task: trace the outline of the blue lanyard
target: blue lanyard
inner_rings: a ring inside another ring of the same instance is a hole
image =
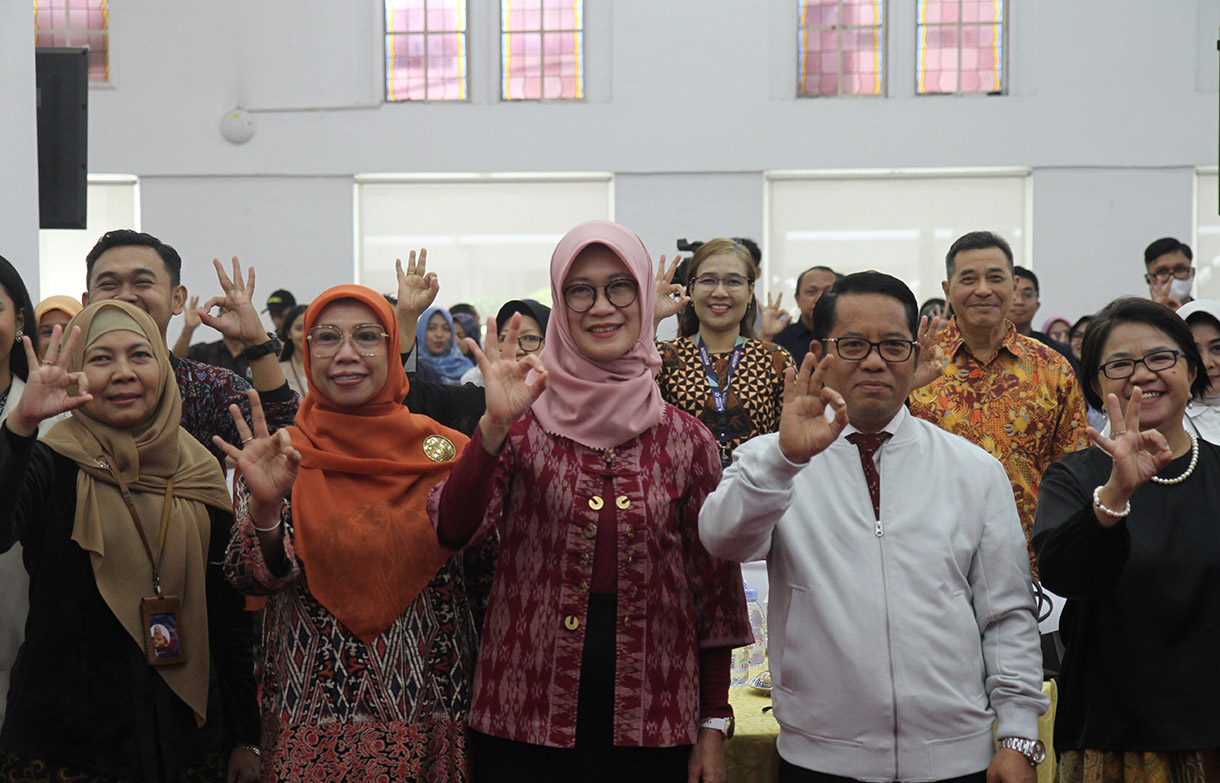
[[[696,340],[700,357],[718,417],[718,436],[721,446],[726,446],[728,441],[727,424],[727,399],[729,386],[743,352],[744,341],[742,337],[737,338],[731,355],[724,385],[721,387],[716,377],[710,355],[700,335]]]

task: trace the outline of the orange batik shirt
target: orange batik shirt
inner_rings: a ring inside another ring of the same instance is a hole
[[[1068,362],[1058,353],[1034,339],[1019,335],[1011,323],[996,355],[986,363],[980,362],[966,345],[954,317],[937,341],[947,359],[943,376],[910,394],[910,412],[982,447],[1002,463],[1011,482],[1028,548],[1034,520],[1039,482],[1046,468],[1060,457],[1087,447],[1085,402],[1076,376]],[[1033,554],[1030,548],[1031,569],[1036,573]]]

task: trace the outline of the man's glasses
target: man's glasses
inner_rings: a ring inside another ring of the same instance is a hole
[[[1187,280],[1193,277],[1193,267],[1188,265],[1180,265],[1169,269],[1162,269],[1145,275],[1146,282],[1150,283],[1154,281],[1163,283],[1172,277],[1181,280]]]
[[[692,284],[693,288],[705,293],[710,293],[722,284],[729,293],[734,294],[745,291],[751,281],[745,276],[734,274],[729,274],[721,277],[711,273],[700,275],[694,279]]]
[[[389,336],[379,324],[361,324],[353,328],[351,332],[345,333],[337,327],[329,325],[315,326],[309,331],[307,338],[314,356],[320,358],[333,357],[341,348],[345,340],[350,340],[354,350],[361,355],[370,357],[382,354],[386,349],[386,341]]]
[[[534,353],[541,349],[545,341],[543,337],[532,335],[519,335],[517,339],[518,345],[524,353]],[[506,335],[504,334],[498,334],[498,345],[503,345]]]
[[[912,340],[889,339],[878,342],[872,342],[858,338],[826,338],[826,342],[834,343],[838,357],[850,361],[863,361],[875,347],[883,361],[893,363],[906,362],[911,356],[917,343]]]
[[[587,312],[595,305],[598,291],[602,291],[610,304],[617,308],[623,308],[628,306],[636,300],[638,293],[638,285],[634,279],[619,279],[602,286],[595,286],[583,283],[567,286],[562,291],[565,304],[570,310],[579,313]]]
[[[1173,350],[1164,350],[1151,353],[1139,359],[1120,359],[1102,364],[1099,369],[1106,377],[1112,380],[1121,380],[1131,377],[1134,373],[1137,364],[1143,364],[1150,372],[1157,373],[1170,369],[1177,364],[1178,358],[1184,356],[1184,352]]]

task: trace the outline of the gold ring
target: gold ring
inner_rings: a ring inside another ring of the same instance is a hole
[[[53,360],[45,359],[41,361],[41,366],[48,366],[52,364],[53,364]]]
[[[254,438],[256,437],[252,436],[251,437],[244,439],[241,443],[243,446],[248,443],[256,439]]]

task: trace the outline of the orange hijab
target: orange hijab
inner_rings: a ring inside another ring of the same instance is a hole
[[[390,338],[385,358],[389,369],[385,385],[372,399],[358,407],[344,407],[331,402],[313,385],[312,352],[306,342],[304,362],[310,388],[288,433],[303,459],[292,492],[293,539],[312,595],[355,635],[369,644],[396,620],[433,578],[449,556],[440,547],[424,506],[429,491],[445,478],[468,439],[425,416],[413,414],[402,404],[410,385],[400,360],[401,342],[393,309],[380,294],[361,285],[342,285],[331,288],[315,299],[306,311],[304,327],[308,335],[326,305],[347,298],[369,306]]]

